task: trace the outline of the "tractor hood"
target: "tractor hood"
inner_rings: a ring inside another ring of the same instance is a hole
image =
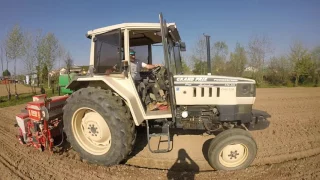
[[[211,83],[246,83],[254,84],[256,83],[255,80],[246,78],[236,77],[225,76],[211,75],[178,75],[174,76],[174,82],[175,84],[186,83],[208,83],[208,82]]]

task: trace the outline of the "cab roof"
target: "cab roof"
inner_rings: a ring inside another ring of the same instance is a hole
[[[160,23],[120,23],[122,24],[118,24],[105,27],[92,30],[88,31],[86,35],[86,37],[91,39],[92,35],[95,35],[105,33],[113,30],[120,29],[127,29],[144,30],[160,30]],[[174,23],[167,23],[167,27],[177,29],[176,24]]]

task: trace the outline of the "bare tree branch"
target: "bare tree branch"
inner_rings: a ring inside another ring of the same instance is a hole
[[[253,78],[258,82],[256,83],[261,83],[263,80],[263,74],[264,74],[263,70],[265,66],[267,56],[273,52],[272,46],[271,45],[271,41],[269,37],[264,35],[260,36],[255,36],[251,38],[248,44],[248,50],[249,64],[255,71],[253,71]]]
[[[36,43],[36,38],[30,33],[25,33],[24,38],[26,39],[24,40],[25,52],[26,52],[23,60],[25,69],[30,78],[30,82],[29,84],[31,87],[32,92],[35,93],[35,89],[33,86],[32,82],[32,78],[34,75],[36,71],[36,65],[37,61],[36,56],[36,48],[37,50]]]
[[[14,74],[15,92],[16,98],[18,98],[18,95],[16,85],[16,68],[17,60],[23,56],[24,56],[25,51],[24,48],[24,42],[23,33],[19,25],[15,25],[8,33],[6,41],[5,40],[6,45],[6,49],[7,57],[12,60],[14,61]]]

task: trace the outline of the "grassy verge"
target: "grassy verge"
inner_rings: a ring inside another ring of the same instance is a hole
[[[26,103],[30,101],[32,101],[32,96],[34,95],[30,94],[20,94],[19,97],[19,99],[15,99],[15,97],[13,94],[10,101],[9,99],[8,101],[7,97],[0,97],[0,108],[6,107],[13,106]]]
[[[19,99],[15,99],[14,93],[12,96],[10,101],[9,99],[8,101],[7,96],[1,97],[0,98],[0,108],[8,107],[10,106],[14,106],[27,103],[28,102],[32,101],[32,98],[34,95],[30,93],[26,93],[28,94],[19,94]],[[55,90],[54,94],[53,94],[51,89],[45,89],[47,96],[48,97],[57,96],[58,94],[57,90],[56,92]],[[41,93],[36,93],[39,94]]]

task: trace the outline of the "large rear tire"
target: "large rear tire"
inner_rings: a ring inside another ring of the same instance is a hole
[[[67,100],[64,110],[63,120],[64,122],[64,130],[73,149],[79,153],[81,157],[91,163],[106,165],[113,165],[118,164],[127,158],[127,156],[131,153],[135,140],[136,135],[134,123],[129,110],[120,97],[113,95],[110,90],[104,90],[90,87],[81,89],[73,93]]]
[[[219,170],[235,170],[247,168],[253,161],[255,159],[257,151],[257,146],[250,133],[242,129],[229,129],[219,134],[211,141],[208,152],[209,163],[214,169]]]

